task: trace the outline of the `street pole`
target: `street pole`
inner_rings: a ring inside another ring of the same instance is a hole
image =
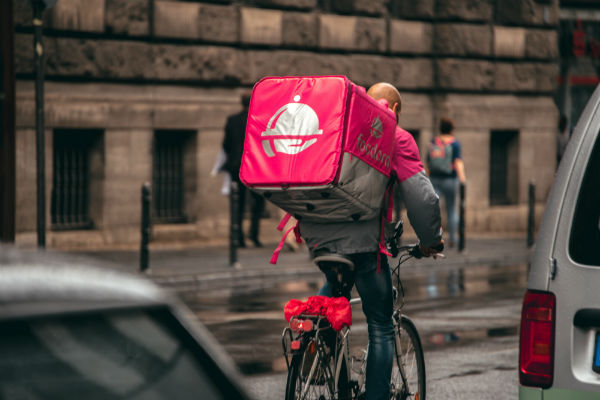
[[[237,248],[239,245],[239,240],[241,227],[239,224],[240,219],[239,212],[239,182],[232,180],[230,188],[230,232],[229,265],[234,267],[238,265],[237,256]]]
[[[534,243],[535,218],[535,185],[534,181],[529,183],[528,209],[528,213],[527,236],[527,247],[531,247]]]
[[[141,211],[141,233],[140,256],[140,271],[145,272],[149,266],[149,245],[151,233],[150,207],[151,197],[151,191],[150,184],[147,182],[142,185],[141,194],[141,200],[142,204]]]
[[[12,5],[12,1],[0,1],[0,241],[15,242],[15,236],[16,176],[15,167],[15,93],[14,70],[14,35]]]
[[[45,140],[44,133],[45,129],[44,124],[44,53],[42,37],[42,15],[45,5],[42,1],[33,0],[33,4],[34,16],[33,20],[34,36],[34,55],[35,77],[35,104],[36,126],[36,155],[37,177],[37,242],[39,248],[46,248],[46,219],[45,196]]]
[[[461,182],[459,188],[460,189],[459,196],[460,200],[459,205],[459,228],[458,226],[459,234],[458,249],[461,253],[465,249],[466,245],[465,230],[465,184]]]

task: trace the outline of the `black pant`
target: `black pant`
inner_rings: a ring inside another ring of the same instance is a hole
[[[244,237],[242,223],[244,216],[246,200],[246,193],[249,192],[251,200],[251,221],[250,230],[248,236],[254,242],[259,241],[259,235],[260,219],[264,210],[265,205],[265,201],[264,197],[249,190],[242,184],[238,182],[239,194],[239,198],[237,210],[238,219],[237,223],[240,228],[238,234],[238,240],[239,244],[244,243]]]

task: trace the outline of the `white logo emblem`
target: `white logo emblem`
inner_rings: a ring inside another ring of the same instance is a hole
[[[383,133],[383,126],[382,122],[378,116],[376,116],[374,120],[372,122],[370,128],[370,134],[377,139],[381,138],[381,137]]]
[[[266,130],[260,135],[266,138],[262,142],[263,148],[268,157],[274,157],[276,152],[279,152],[291,155],[299,153],[307,148],[316,142],[318,138],[305,138],[308,136],[321,135],[322,131],[319,127],[319,122],[316,112],[309,106],[302,103],[289,103],[280,108],[269,120]],[[300,101],[300,96],[296,95],[294,101]]]

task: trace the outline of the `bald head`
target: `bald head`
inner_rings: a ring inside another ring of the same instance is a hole
[[[401,98],[399,93],[397,89],[392,85],[388,83],[384,82],[380,82],[375,84],[368,89],[367,94],[371,97],[376,100],[385,99],[388,103],[388,107],[393,111],[399,116],[401,109]]]

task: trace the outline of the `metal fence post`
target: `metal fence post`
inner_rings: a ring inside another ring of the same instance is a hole
[[[527,236],[527,247],[531,247],[534,243],[535,218],[535,183],[530,181],[529,186],[528,213]]]
[[[33,1],[34,16],[33,20],[34,36],[34,59],[35,81],[36,148],[37,186],[37,239],[38,247],[42,248],[46,248],[46,222],[45,179],[45,147],[44,102],[44,52],[42,34],[42,16],[45,5],[42,1]]]
[[[239,223],[240,219],[239,212],[239,183],[233,179],[230,186],[230,241],[229,262],[230,266],[237,266],[237,250],[241,227]]]
[[[459,236],[458,245],[458,249],[461,253],[465,248],[466,245],[465,230],[465,184],[460,182],[459,191],[459,223],[458,232]]]
[[[141,222],[141,235],[140,258],[140,271],[145,272],[149,266],[149,250],[148,246],[150,241],[151,228],[150,221],[150,211],[151,191],[150,184],[147,182],[142,185],[141,194],[142,207]]]

